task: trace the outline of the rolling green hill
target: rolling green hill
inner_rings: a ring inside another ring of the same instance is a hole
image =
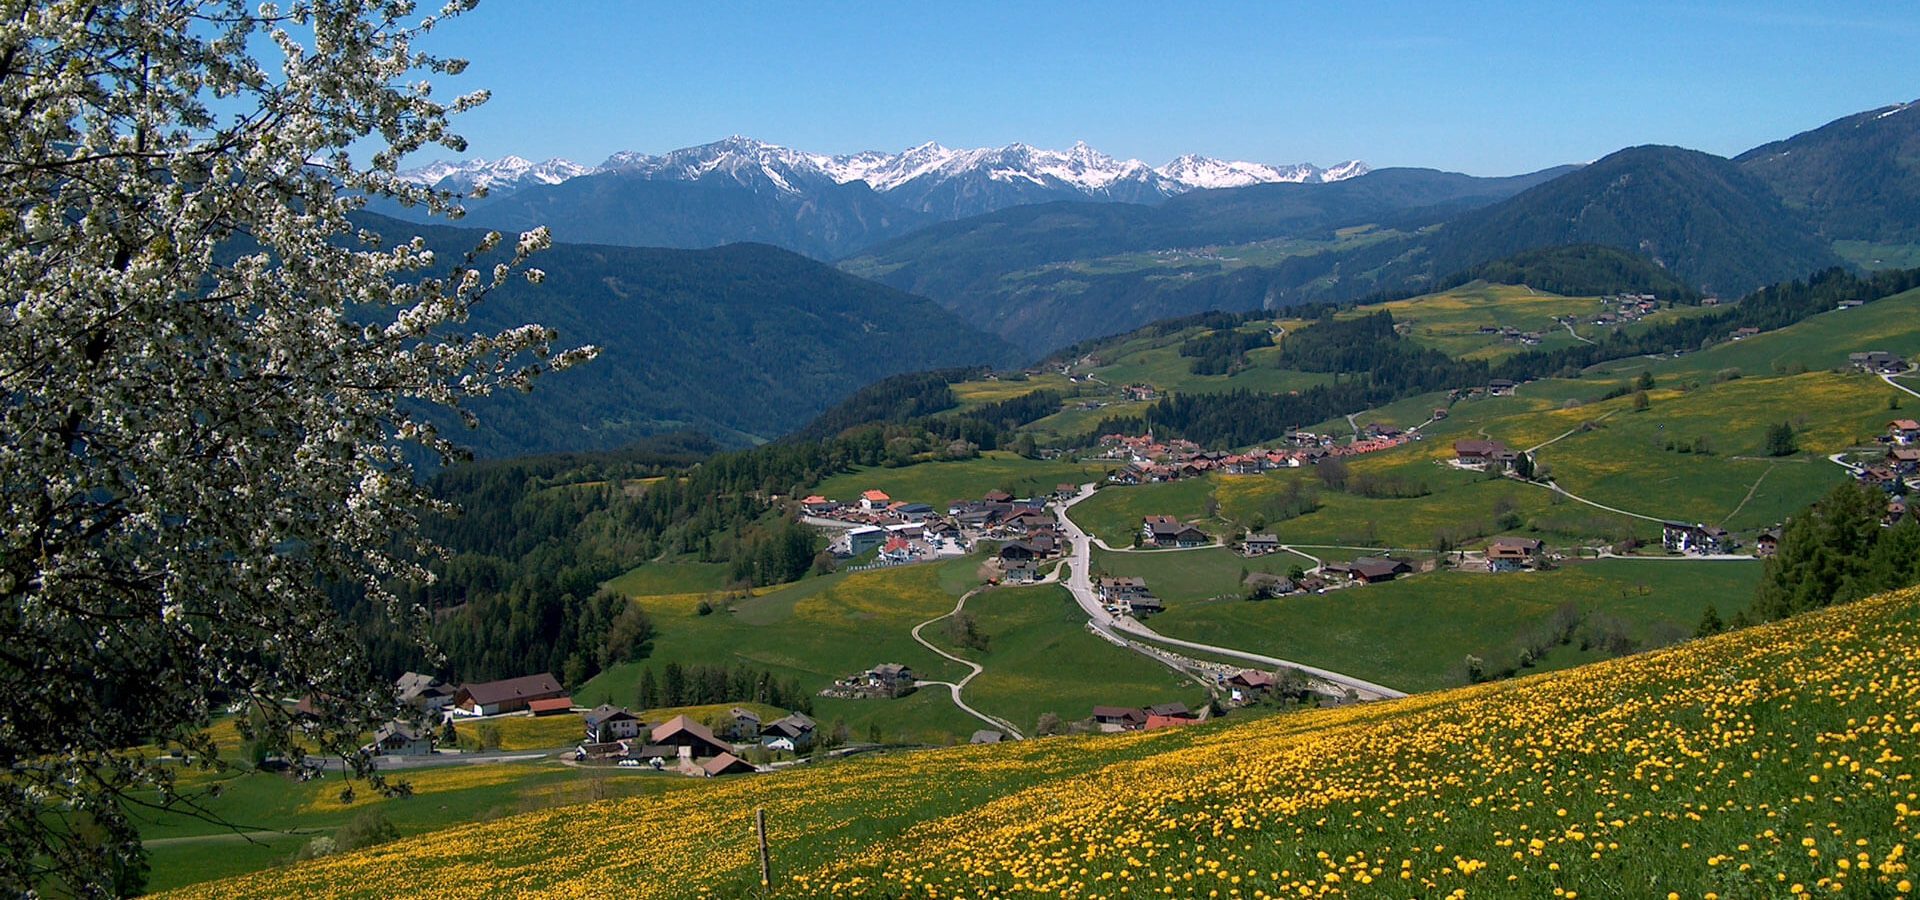
[[[769,776],[735,778],[693,790],[530,813],[180,892],[179,897],[340,897],[406,894],[429,882],[443,896],[569,896],[613,890],[629,896],[751,895],[758,877],[750,829],[757,809],[765,812],[775,877],[768,896],[940,897],[963,893],[1080,898],[1217,893],[1224,896],[1412,895],[1736,897],[1839,893],[1879,897],[1910,896],[1913,882],[1907,850],[1920,827],[1912,743],[1920,670],[1908,648],[1920,641],[1920,592],[1911,590],[1667,650],[1518,681],[1386,703],[1119,737],[1063,738],[854,761]]]

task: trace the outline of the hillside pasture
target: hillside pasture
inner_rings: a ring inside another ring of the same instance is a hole
[[[1041,713],[1053,712],[1066,723],[1087,718],[1093,705],[1141,706],[1178,700],[1195,707],[1206,702],[1206,692],[1194,681],[1134,651],[1116,646],[1086,630],[1086,617],[1062,586],[1043,585],[985,591],[969,600],[966,611],[989,640],[986,650],[955,645],[941,622],[927,628],[922,635],[954,653],[983,665],[985,671],[968,684],[963,695],[969,704],[1009,720],[1029,735]]]
[[[856,502],[864,490],[882,490],[895,500],[929,503],[943,513],[950,500],[979,498],[992,489],[1005,490],[1017,497],[1043,496],[1054,491],[1059,483],[1078,484],[1100,480],[1113,464],[1059,460],[1029,460],[1007,451],[988,451],[974,459],[946,462],[925,462],[896,468],[878,467],[858,469],[829,478],[814,488],[812,492],[844,502]]]
[[[1920,595],[1912,591],[1568,672],[1377,703],[1130,735],[1063,738],[854,761],[766,777],[727,779],[699,791],[540,812],[193,890],[188,898],[400,896],[427,882],[446,895],[618,893],[644,897],[684,896],[693,883],[712,896],[750,896],[759,882],[750,823],[763,810],[779,877],[769,897],[932,897],[964,892],[1005,896],[1245,896],[1632,896],[1737,897],[1843,893],[1886,898],[1912,895],[1913,784],[1920,767],[1910,749],[1920,670],[1903,648],[1920,643]]]
[[[1512,666],[1525,638],[1548,625],[1563,604],[1585,615],[1602,614],[1618,621],[1635,646],[1660,645],[1691,634],[1710,604],[1726,619],[1749,604],[1761,573],[1759,563],[1608,559],[1574,562],[1547,572],[1493,573],[1445,570],[1403,577],[1391,582],[1261,601],[1230,599],[1175,604],[1151,621],[1154,628],[1170,636],[1235,647],[1338,671],[1408,691],[1436,690],[1465,684],[1465,657],[1473,654],[1493,667]],[[1581,649],[1577,638],[1573,644],[1557,644],[1526,671],[1564,668],[1603,658],[1599,649]]]

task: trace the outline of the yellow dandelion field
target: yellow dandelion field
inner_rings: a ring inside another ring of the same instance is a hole
[[[750,825],[755,807],[768,810],[775,875],[770,897],[1601,897],[1910,896],[1910,855],[1920,836],[1915,750],[1920,750],[1920,589],[1818,614],[1572,671],[1378,704],[1112,738],[1062,738],[894,756],[715,783],[708,789],[562,808],[433,834],[362,853],[184,890],[178,896],[742,896],[758,892]]]

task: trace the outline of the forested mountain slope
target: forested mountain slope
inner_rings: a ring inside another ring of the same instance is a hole
[[[688,428],[708,429],[735,446],[789,431],[861,386],[896,372],[975,363],[1007,364],[1017,356],[1005,342],[972,328],[928,300],[851,276],[791,252],[753,243],[699,250],[673,250],[561,243],[538,255],[533,263],[548,274],[539,286],[516,279],[478,307],[471,325],[478,331],[536,322],[559,330],[562,343],[600,345],[599,359],[543,382],[531,396],[497,396],[473,405],[481,420],[479,430],[458,436],[483,456],[616,447],[643,436]],[[478,231],[415,225],[370,217],[368,223],[394,240],[419,233],[447,257],[479,242]]]

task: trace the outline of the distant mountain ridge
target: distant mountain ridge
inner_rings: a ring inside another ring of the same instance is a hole
[[[1157,169],[1137,160],[1119,160],[1079,142],[1064,152],[1015,143],[1001,148],[951,149],[931,141],[894,154],[876,151],[839,155],[809,153],[741,136],[657,155],[628,151],[617,152],[595,167],[556,158],[537,164],[517,156],[459,162],[437,161],[400,173],[414,183],[460,188],[478,186],[515,188],[535,184],[554,184],[588,174],[623,173],[664,180],[696,181],[715,171],[738,173],[751,167],[784,190],[795,191],[821,176],[841,185],[856,180],[883,194],[914,185],[921,189],[946,181],[971,178],[1012,183],[1023,182],[1050,188],[1070,187],[1092,197],[1114,189],[1128,194],[1132,185],[1169,197],[1186,191],[1269,183],[1316,183],[1342,180],[1369,172],[1365,163],[1353,159],[1324,169],[1307,163],[1278,166],[1255,162],[1225,161],[1188,153]]]
[[[1157,169],[1135,159],[1119,160],[1081,142],[1062,152],[1018,143],[998,148],[954,149],[930,142],[896,153],[873,151],[841,155],[810,153],[736,135],[720,141],[655,155],[623,150],[594,167],[556,158],[538,164],[517,156],[459,162],[438,161],[401,173],[415,183],[463,192],[485,187],[493,196],[468,203],[477,220],[512,224],[525,218],[526,211],[593,194],[620,194],[630,203],[644,197],[649,205],[604,210],[598,218],[555,233],[570,240],[627,242],[629,234],[655,234],[651,220],[677,217],[690,204],[755,205],[777,218],[843,218],[850,197],[893,213],[876,240],[924,225],[1031,203],[1084,200],[1155,203],[1190,191],[1276,183],[1326,183],[1366,174],[1366,164],[1352,160],[1324,169],[1310,164],[1276,165],[1184,155]],[[556,193],[541,192],[584,177],[703,186],[696,202],[674,189],[603,185]],[[826,259],[861,247],[834,240],[780,242],[776,242]],[[717,197],[727,187],[764,195],[754,204]],[[763,238],[747,231],[722,229],[720,242]],[[743,228],[778,229],[770,221],[741,221]],[[857,241],[863,229],[839,229],[843,237]],[[858,217],[874,221],[880,214],[866,211]],[[672,246],[706,246],[685,239]]]
[[[1828,239],[1898,243],[1920,242],[1920,104],[1919,100],[1882,107],[1845,117],[1813,130],[1751,149],[1733,159],[1742,170],[1766,183],[1792,209],[1806,214]]]

